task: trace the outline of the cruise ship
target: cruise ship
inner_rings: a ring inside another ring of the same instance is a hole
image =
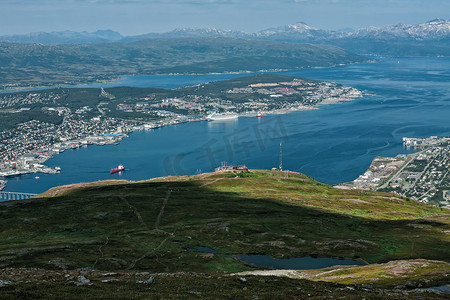
[[[207,116],[207,118],[208,120],[213,121],[226,120],[237,119],[239,116],[237,114],[231,113],[214,113]]]

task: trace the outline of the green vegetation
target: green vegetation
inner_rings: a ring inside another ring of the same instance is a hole
[[[246,292],[237,278],[218,279],[225,273],[241,272],[255,269],[235,260],[235,254],[267,254],[278,258],[287,257],[315,256],[361,258],[370,263],[378,263],[401,259],[430,259],[447,261],[449,257],[449,211],[390,194],[356,190],[339,190],[318,182],[305,175],[290,172],[287,179],[284,172],[272,171],[211,173],[187,177],[170,177],[138,182],[116,181],[79,184],[51,189],[37,199],[2,203],[0,207],[0,263],[3,268],[38,268],[42,270],[74,270],[87,267],[110,272],[143,271],[152,273],[169,272],[189,272],[178,275],[167,276],[157,285],[148,288],[159,292],[167,291],[163,284],[176,285],[183,281],[190,281],[172,293],[187,293],[186,289],[200,291],[205,297],[214,297],[219,290],[228,289],[237,295],[247,295],[260,287],[263,297],[270,297],[277,289],[268,284],[260,286],[257,278],[250,279]],[[293,288],[294,281],[287,279],[265,279],[269,282],[280,280],[280,296]],[[118,287],[115,282],[107,286],[96,284],[89,292],[93,296]],[[118,295],[126,296],[137,285],[129,277]],[[68,294],[75,288],[63,279],[56,295]],[[342,296],[351,296],[337,286],[320,284],[313,295],[320,296],[321,287],[343,292]],[[194,251],[199,246],[211,248],[226,256]],[[2,289],[14,295],[19,293],[18,288],[11,285]],[[428,277],[427,269],[417,272],[417,280]],[[443,267],[437,277],[446,275],[449,264],[440,263]],[[20,292],[33,294],[34,285],[30,284]],[[311,283],[300,281],[297,285],[309,289]],[[140,287],[131,294],[140,297]],[[49,285],[43,285],[36,291],[40,291]]]
[[[122,75],[160,74],[175,73],[204,73],[256,71],[264,70],[287,69],[334,66],[335,65],[362,62],[364,58],[334,46],[286,43],[282,42],[262,41],[222,38],[178,38],[174,39],[150,39],[127,43],[78,44],[64,45],[21,44],[0,42],[0,71],[1,85],[12,88],[19,86],[53,86],[57,84],[75,84],[84,82],[103,81]]]
[[[40,120],[38,121],[54,124],[60,124],[64,118],[55,114],[44,113],[41,109],[32,109],[32,110],[20,112],[10,111],[11,112],[4,111],[0,111],[0,130],[11,129],[16,128],[18,124],[19,124],[33,120]]]
[[[266,73],[229,80],[207,83],[201,85],[189,86],[173,89],[142,88],[132,87],[116,87],[103,89],[95,88],[59,88],[0,94],[0,130],[15,128],[18,124],[32,120],[55,124],[61,123],[63,116],[75,113],[79,110],[84,110],[77,117],[88,119],[101,115],[108,117],[141,122],[151,122],[165,119],[168,113],[180,114],[188,117],[193,116],[204,116],[208,110],[214,111],[225,110],[225,106],[237,112],[247,112],[254,109],[264,111],[300,106],[312,106],[320,103],[323,99],[329,97],[326,92],[333,91],[333,95],[339,92],[345,97],[347,90],[338,84],[274,74]],[[292,93],[279,94],[276,98],[270,96],[277,92],[257,93],[248,87],[253,84],[263,84],[274,83],[274,87],[291,89]],[[234,89],[238,90],[245,88],[253,91],[247,93],[229,92]],[[297,84],[293,90],[289,82]],[[311,99],[310,94],[318,96]],[[323,86],[327,86],[327,91],[323,90]],[[169,102],[175,99],[179,102]]]
[[[380,289],[368,289],[364,287],[349,286],[333,283],[313,281],[272,276],[250,276],[240,277],[215,274],[182,273],[170,274],[151,274],[143,275],[132,272],[119,272],[111,274],[99,272],[66,271],[62,272],[22,269],[8,269],[7,274],[21,278],[20,283],[0,287],[1,299],[123,299],[281,299],[374,299],[406,299],[446,299],[445,295],[424,292],[388,291]],[[87,286],[76,286],[74,283],[80,275],[91,280]],[[147,284],[136,282],[148,280],[151,276],[154,282]],[[1,273],[0,278],[9,278]]]
[[[427,260],[419,260],[394,261],[384,264],[375,264],[363,266],[351,267],[344,267],[342,266],[310,271],[302,271],[301,277],[317,281],[323,281],[347,284],[370,284],[378,287],[391,288],[402,284],[416,282],[429,283],[433,281],[432,285],[438,286],[447,284],[446,277],[450,269],[450,264],[447,262]]]

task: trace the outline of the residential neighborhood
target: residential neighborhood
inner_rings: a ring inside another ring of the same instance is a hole
[[[373,190],[391,192],[417,200],[421,202],[443,207],[450,208],[450,137],[442,137],[432,136],[427,138],[403,138],[403,143],[406,148],[415,148],[417,152],[407,155],[398,155],[395,157],[378,157],[373,160],[368,170],[353,181],[349,183],[338,185],[342,188],[368,189]]]

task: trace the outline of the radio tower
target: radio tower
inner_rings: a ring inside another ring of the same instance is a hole
[[[282,142],[280,142],[280,151],[279,166],[279,171],[282,171]]]

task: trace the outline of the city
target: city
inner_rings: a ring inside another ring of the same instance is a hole
[[[450,208],[450,178],[449,174],[450,166],[450,137],[442,137],[433,136],[426,138],[403,138],[404,147],[417,149],[418,152],[407,155],[399,155],[395,157],[378,157],[374,159],[367,171],[352,182],[340,185],[337,187],[346,188],[367,189],[379,191],[392,192],[421,202],[443,207]]]
[[[0,133],[2,141],[0,145],[0,176],[8,177],[31,173],[57,173],[59,169],[45,167],[43,163],[58,153],[83,146],[113,144],[120,142],[123,137],[135,130],[150,129],[187,122],[206,121],[209,114],[217,112],[228,112],[250,117],[255,117],[258,113],[279,114],[302,110],[314,109],[316,105],[337,103],[361,97],[363,93],[356,89],[329,82],[307,80],[268,74],[248,77],[237,82],[229,81],[199,85],[161,92],[133,89],[131,95],[119,96],[114,89],[90,89],[85,92],[58,90],[13,93],[0,95],[0,107],[4,116],[2,125],[7,128]],[[31,120],[27,120],[27,115],[35,117]],[[84,99],[81,103],[73,99]],[[21,117],[25,122],[18,123]],[[5,187],[5,181],[0,187]]]

